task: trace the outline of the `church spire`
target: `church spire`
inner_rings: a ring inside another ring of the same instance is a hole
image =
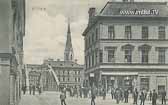
[[[67,37],[65,49],[64,54],[64,61],[73,61],[74,59],[73,46],[72,48],[71,35],[70,25],[70,21],[68,18],[68,24]]]

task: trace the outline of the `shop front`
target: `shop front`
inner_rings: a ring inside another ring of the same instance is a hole
[[[102,86],[107,89],[108,92],[111,88],[120,88],[125,90],[126,89],[130,90],[132,92],[135,86],[135,80],[137,80],[137,73],[132,73],[116,72],[102,72]]]

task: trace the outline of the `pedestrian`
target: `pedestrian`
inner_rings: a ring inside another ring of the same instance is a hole
[[[106,98],[106,90],[104,88],[102,91],[103,96],[103,100],[107,99]]]
[[[22,89],[24,96],[26,92],[26,86],[22,86]]]
[[[91,88],[91,105],[95,105],[96,92],[96,90],[94,86]]]
[[[166,105],[166,91],[164,89],[161,94],[162,100],[162,104],[165,104]]]
[[[114,98],[114,90],[115,89],[111,88],[111,96],[113,100]]]
[[[62,89],[60,96],[61,105],[66,105],[65,98],[66,100],[66,95],[64,91]]]
[[[132,103],[137,105],[138,96],[138,92],[136,87],[135,90],[133,94],[134,102],[135,103]]]
[[[29,93],[31,96],[32,90],[32,84],[30,84],[29,89]]]
[[[35,95],[36,86],[34,84],[32,87],[33,91],[33,95]]]
[[[152,105],[156,105],[157,95],[156,90],[155,92],[155,88],[153,91],[152,98]]]
[[[118,88],[117,88],[115,92],[115,95],[116,103],[119,104],[120,98],[121,95],[119,94],[121,94]]]
[[[82,93],[83,91],[81,85],[79,89],[80,98],[82,98]]]
[[[145,95],[143,91],[141,91],[140,98],[141,102],[140,100],[140,105],[144,105],[145,101]]]
[[[124,95],[125,103],[128,103],[128,99],[129,93],[128,89],[124,91]]]
[[[38,86],[39,96],[41,93],[41,86],[40,85]]]
[[[120,99],[123,103],[124,97],[124,91],[121,87],[120,89]]]
[[[150,91],[149,96],[149,100],[152,101],[152,91]]]

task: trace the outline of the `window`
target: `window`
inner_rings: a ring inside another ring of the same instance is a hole
[[[65,81],[65,77],[63,77],[63,83]]]
[[[103,61],[103,54],[102,50],[100,50],[99,55],[99,62],[102,63]]]
[[[92,35],[92,43],[94,43],[94,32]]]
[[[148,27],[147,26],[143,26],[142,29],[142,39],[148,39]]]
[[[95,62],[97,65],[98,59],[98,51],[96,49],[95,54]]]
[[[165,27],[164,26],[160,26],[159,29],[159,38],[157,39],[165,39],[165,33],[166,35],[165,31]]]
[[[98,37],[98,28],[96,28],[96,32],[95,35],[96,33],[95,38],[97,41]]]
[[[80,71],[78,71],[79,76],[80,75]]]
[[[80,82],[80,78],[78,78],[78,82]]]
[[[131,30],[131,26],[125,26],[125,38],[127,39],[131,39],[132,37],[132,36],[131,33],[132,35]]]
[[[125,49],[125,63],[131,63],[132,61],[132,50],[130,49]]]
[[[115,37],[114,26],[108,26],[108,38],[110,39],[114,39]]]
[[[149,50],[145,49],[143,49],[142,52],[142,63],[148,63],[148,56]]]
[[[144,89],[149,90],[149,78],[147,77],[141,77],[140,80],[140,89]]]
[[[91,39],[89,35],[88,37],[88,41],[89,39],[88,45],[91,45]]]
[[[68,80],[69,82],[69,78],[68,76]]]
[[[94,66],[94,54],[92,54],[92,66]]]
[[[77,82],[77,78],[75,78],[75,82]]]
[[[77,71],[75,71],[75,76],[77,73]]]
[[[163,64],[165,64],[165,49],[159,49],[158,58],[158,63]]]
[[[67,71],[68,73],[69,76],[69,71]]]
[[[91,67],[91,56],[88,56],[89,60],[89,67]]]
[[[115,62],[115,50],[108,50],[108,62]]]
[[[66,71],[63,71],[63,76],[65,72]]]

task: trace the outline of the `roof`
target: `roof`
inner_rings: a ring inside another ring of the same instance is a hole
[[[53,67],[63,67],[61,68],[68,67],[79,68],[83,68],[83,65],[77,64],[76,62],[70,61],[58,61],[50,60],[46,60],[45,62],[44,60],[44,65],[47,64],[49,64]]]
[[[26,64],[27,67],[42,67],[42,65],[38,64]]]
[[[166,2],[107,2],[107,4],[105,6],[98,15],[103,16],[112,16],[116,17],[114,16],[130,17],[168,17],[168,7]],[[152,12],[152,10],[156,10],[156,12],[159,12],[155,14],[150,13]],[[136,12],[137,11],[141,11],[136,14],[137,13],[133,13],[131,12],[130,14],[130,11]],[[120,12],[128,12],[124,14],[123,14]],[[145,11],[146,13],[143,12]],[[144,13],[139,13],[142,12]],[[149,13],[147,13],[148,11]],[[149,11],[150,9],[150,12]]]
[[[84,31],[82,35],[85,36],[88,31],[98,22],[100,16],[101,17],[105,17],[116,18],[114,17],[118,18],[118,17],[122,18],[129,17],[127,18],[131,17],[135,18],[139,17],[137,18],[143,18],[144,20],[144,17],[152,18],[156,17],[157,18],[168,18],[168,9],[167,2],[107,2],[103,9],[99,12],[101,13],[96,14],[94,19],[94,23],[91,23],[93,24],[87,26],[87,27]],[[154,11],[153,15],[151,12],[153,12]]]

